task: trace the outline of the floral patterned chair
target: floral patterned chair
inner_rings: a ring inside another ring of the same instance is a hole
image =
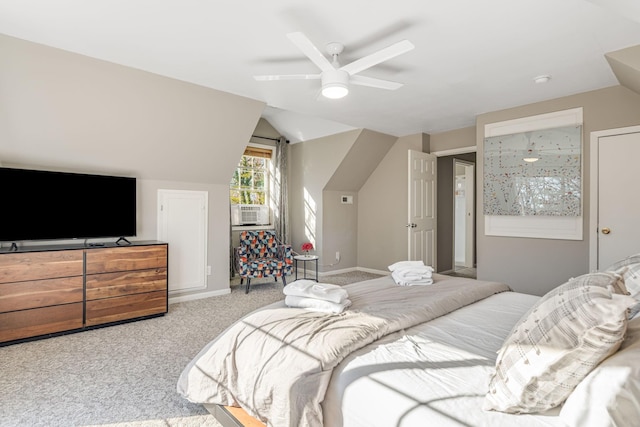
[[[235,249],[235,261],[236,269],[241,279],[241,285],[246,278],[246,286],[245,293],[248,293],[250,289],[251,278],[274,277],[277,282],[277,277],[282,277],[283,285],[286,285],[286,275],[292,274],[293,266],[293,255],[291,246],[279,243],[275,235],[275,232],[271,230],[262,230],[260,231],[243,231],[240,235],[240,246]]]

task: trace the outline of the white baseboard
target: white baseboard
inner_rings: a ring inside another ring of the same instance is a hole
[[[169,296],[168,304],[190,301],[212,297],[230,294],[231,292],[230,288],[219,290],[214,291],[197,293],[186,295],[173,297]]]
[[[341,269],[336,270],[332,270],[323,272],[318,272],[319,276],[325,276],[335,274],[341,274],[350,272],[355,271],[357,271],[357,268],[353,267]]]
[[[386,275],[390,275],[391,273],[390,271],[386,270],[369,269],[369,268],[358,267],[357,270],[374,274]]]

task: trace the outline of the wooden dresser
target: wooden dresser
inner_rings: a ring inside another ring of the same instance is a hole
[[[81,331],[89,328],[162,315],[168,311],[168,247],[167,243],[153,242],[134,242],[130,245],[82,246],[63,245],[20,248],[19,252],[0,251],[0,346],[64,333]]]

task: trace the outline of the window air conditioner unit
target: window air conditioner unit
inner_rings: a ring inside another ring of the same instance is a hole
[[[232,225],[265,225],[269,224],[269,207],[265,205],[237,204],[239,205],[232,205]]]

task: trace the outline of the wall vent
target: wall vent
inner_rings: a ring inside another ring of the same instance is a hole
[[[353,196],[351,195],[342,195],[341,198],[341,203],[344,204],[353,204]]]

